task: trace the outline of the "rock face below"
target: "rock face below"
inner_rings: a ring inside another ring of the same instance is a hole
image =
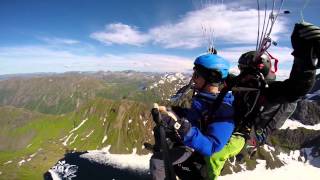
[[[318,101],[302,100],[298,102],[298,105],[296,111],[292,114],[291,119],[297,120],[306,125],[312,125],[319,124],[320,122],[320,100]]]
[[[305,96],[303,100],[299,101],[295,112],[292,114],[291,119],[297,120],[306,125],[312,125],[319,124],[320,122],[320,74],[318,74],[316,78],[316,81],[314,86],[310,92]]]

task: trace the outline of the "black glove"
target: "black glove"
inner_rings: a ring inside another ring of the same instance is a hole
[[[177,116],[172,112],[167,112],[169,113],[163,113],[161,114],[162,120],[165,124],[168,129],[173,131],[177,132],[182,139],[187,134],[191,127],[191,125],[189,121],[183,118],[180,118]]]
[[[319,27],[309,23],[304,22],[295,24],[293,32],[291,36],[291,40],[292,46],[294,50],[292,54],[293,55],[301,60],[301,65],[303,65],[304,69],[308,69],[313,70],[319,68],[320,68],[320,61],[319,63],[320,55],[320,29]]]

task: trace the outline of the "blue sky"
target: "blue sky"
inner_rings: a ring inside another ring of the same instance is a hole
[[[187,71],[192,69],[193,58],[206,51],[210,37],[214,31],[214,44],[220,54],[229,60],[235,69],[236,62],[241,53],[250,50],[254,50],[257,36],[257,5],[255,0],[242,0],[234,1],[228,0],[134,0],[86,0],[30,0],[26,1],[20,0],[0,0],[0,74],[47,72],[126,70],[130,69],[140,71]],[[271,53],[280,59],[280,70],[279,74],[288,75],[292,61],[290,39],[290,35],[295,22],[301,22],[300,11],[306,0],[286,0],[282,10],[290,10],[290,14],[280,15],[273,29],[271,36],[279,45],[270,49]],[[320,2],[316,0],[310,0],[304,11],[304,20],[320,26]],[[264,0],[260,0],[261,17],[263,21],[264,10]],[[268,0],[268,10],[271,10],[272,1]],[[280,0],[276,0],[276,7],[279,7]]]

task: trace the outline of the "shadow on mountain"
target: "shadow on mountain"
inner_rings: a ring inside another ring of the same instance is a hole
[[[316,167],[320,168],[320,135],[312,139],[308,142],[303,144],[302,146],[305,147],[314,147],[311,152],[310,154],[314,159],[310,161],[310,164]]]
[[[103,179],[107,180],[118,179],[116,180],[139,179],[143,180],[146,179],[151,179],[151,177],[146,170],[146,172],[137,171],[129,169],[121,169],[114,167],[110,165],[101,164],[79,157],[86,152],[75,152],[71,153],[67,153],[64,158],[59,160],[56,165],[46,172],[43,176],[45,180],[52,180],[56,178],[54,177],[58,177],[61,179],[83,180],[92,179]]]

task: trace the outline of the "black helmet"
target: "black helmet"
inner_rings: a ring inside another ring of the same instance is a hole
[[[256,51],[250,51],[241,55],[238,61],[238,66],[240,70],[240,71],[248,69],[258,70],[259,72],[263,74],[264,78],[267,80],[275,80],[276,77],[274,72],[272,71],[271,70],[272,63],[271,62],[271,57],[266,53],[262,54],[260,57],[256,57]]]

